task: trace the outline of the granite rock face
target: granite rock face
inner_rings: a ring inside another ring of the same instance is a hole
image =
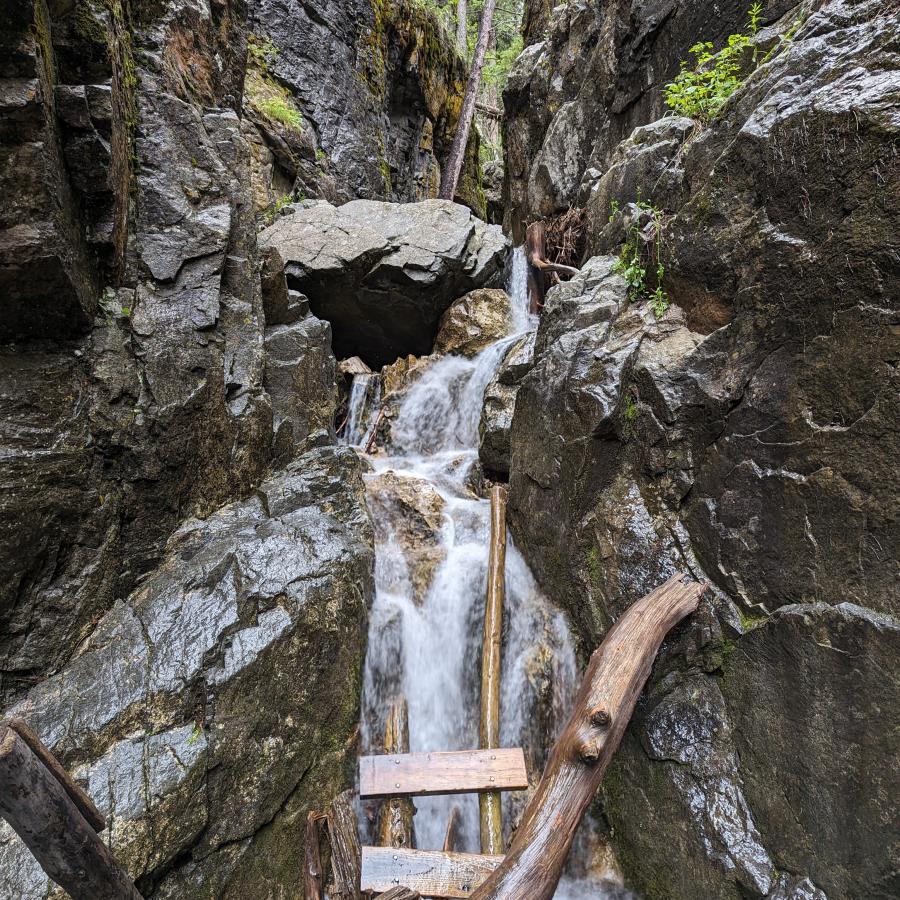
[[[442,166],[453,140],[467,75],[466,66],[436,16],[414,0],[331,0],[327,3],[311,3],[304,0],[264,0],[250,5],[249,15],[254,45],[245,96],[246,121],[257,164],[253,170],[259,204],[267,205],[294,188],[304,197],[323,198],[336,203],[358,198],[408,202],[438,197]],[[485,219],[485,203],[478,157],[478,135],[473,129],[456,198]],[[297,112],[297,119],[280,113],[285,105]]]
[[[479,289],[470,292],[453,303],[442,316],[432,352],[442,354],[449,353],[471,357],[507,334],[512,313],[510,299],[504,289]]]
[[[793,30],[790,42],[767,36],[776,53],[731,97],[720,115],[702,130],[672,118],[638,128],[590,177],[588,244],[591,253],[618,252],[637,194],[664,209],[663,258],[671,307],[660,320],[645,304],[630,303],[611,256],[593,256],[574,280],[551,290],[536,339],[534,367],[519,387],[511,431],[510,525],[543,587],[569,609],[588,650],[630,604],[675,570],[688,569],[713,585],[706,606],[668,642],[647,695],[604,783],[605,810],[628,882],[647,898],[890,897],[897,891],[897,821],[885,798],[897,794],[895,665],[898,649],[895,561],[898,555],[897,406],[897,215],[900,175],[892,148],[900,131],[900,101],[893,83],[898,60],[884,4],[823,2],[786,16],[778,28]]]
[[[301,204],[260,234],[261,245],[275,248],[283,259],[289,285],[307,295],[314,314],[331,322],[335,351],[339,359],[357,355],[376,369],[406,355],[424,355],[431,351],[441,316],[454,300],[472,289],[493,283],[501,276],[508,244],[499,227],[486,225],[461,205],[439,200],[397,204],[360,200],[336,207],[324,202]]]
[[[574,0],[556,4],[543,0],[526,0],[524,25],[526,48],[514,67],[504,94],[506,142],[504,146],[506,222],[515,225],[530,217],[555,214],[578,202],[582,179],[593,169],[602,173],[609,166],[611,153],[636,127],[658,119],[665,111],[661,88],[678,73],[681,60],[689,56],[688,49],[700,39],[721,43],[730,34],[741,29],[746,21],[748,4],[739,0],[716,3],[714,16],[705,0],[618,0],[600,4]],[[788,0],[763,2],[763,23],[772,22],[796,4]]]
[[[9,713],[25,718],[87,789],[110,823],[107,833],[114,851],[147,896],[175,898],[294,895],[299,875],[297,840],[309,809],[342,787],[349,762],[347,741],[358,719],[358,686],[366,641],[366,609],[372,592],[372,535],[357,457],[351,450],[326,446],[307,450],[245,500],[226,506],[205,520],[189,519],[171,536],[163,561],[130,597],[114,605],[70,664],[35,688]],[[44,897],[48,890],[47,877],[28,868],[29,851],[6,833],[0,847],[0,884],[12,889],[24,867],[30,875],[17,886],[29,896]]]

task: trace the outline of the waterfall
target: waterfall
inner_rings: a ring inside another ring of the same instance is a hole
[[[513,301],[508,334],[472,359],[448,355],[431,363],[405,395],[393,423],[391,455],[370,457],[369,500],[376,532],[376,593],[370,616],[369,643],[364,675],[361,728],[363,752],[380,752],[386,712],[391,699],[399,690],[408,701],[411,751],[456,750],[478,747],[480,663],[490,527],[490,504],[472,489],[478,474],[478,427],[485,389],[509,349],[524,330],[536,327],[536,318],[529,315],[523,250],[514,255],[509,290]],[[543,596],[522,556],[510,538],[507,549],[501,705],[501,745],[524,746],[531,774],[539,776],[549,744],[563,725],[574,692],[577,672],[572,639],[564,617]],[[385,476],[399,480],[407,489],[441,508],[434,550],[439,560],[425,588],[416,574],[404,533],[408,504],[374,495]],[[416,798],[415,833],[419,848],[440,849],[452,805],[460,806],[460,850],[479,852],[478,805],[476,796]],[[505,794],[504,822],[507,833],[524,806],[524,795]],[[557,897],[576,896],[562,884]],[[603,896],[595,890],[578,896]]]
[[[347,419],[341,438],[341,443],[356,447],[365,447],[367,442],[381,395],[381,382],[379,374],[354,374],[349,397]]]

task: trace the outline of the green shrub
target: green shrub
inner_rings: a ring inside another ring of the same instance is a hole
[[[636,204],[639,210],[649,213],[649,221],[642,229],[636,220],[629,228],[619,258],[613,266],[613,271],[622,275],[626,283],[629,297],[633,302],[648,301],[657,318],[662,318],[669,306],[669,296],[662,286],[665,270],[662,260],[662,234],[663,230],[662,211],[650,204],[639,199]],[[614,201],[611,218],[615,217],[619,205]],[[653,288],[648,278],[648,270],[652,272]]]
[[[705,123],[714,118],[727,100],[741,85],[746,77],[746,57],[753,38],[758,31],[762,7],[760,3],[754,3],[749,9],[748,34],[739,33],[730,35],[724,48],[715,53],[712,42],[698,42],[689,49],[695,60],[691,69],[687,61],[682,61],[680,74],[664,88],[666,105],[678,114],[694,118]],[[751,56],[754,67],[757,61],[757,55],[755,47]]]

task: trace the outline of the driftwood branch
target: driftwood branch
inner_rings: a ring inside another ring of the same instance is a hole
[[[459,841],[460,815],[460,810],[457,805],[453,805],[449,816],[442,849],[445,852],[453,852],[457,850]]]
[[[622,738],[661,643],[670,629],[696,608],[705,586],[678,574],[628,609],[592,656],[567,727],[557,741],[537,789],[530,802],[503,862],[472,895],[473,900],[551,900],[556,888],[578,825],[600,784],[606,768]]]
[[[502,621],[505,589],[506,529],[506,489],[498,486],[491,490],[491,527],[482,655],[480,742],[483,749],[498,749],[500,738],[500,702]],[[498,791],[479,794],[481,851],[485,854],[501,854],[503,848],[502,833],[501,796]]]
[[[56,761],[52,771],[24,739],[13,727],[3,723],[0,727],[0,812],[27,846],[49,877],[68,892],[74,900],[141,900],[131,879],[96,833],[94,826],[83,814],[59,779],[56,769],[61,769]],[[72,780],[63,772],[65,779]]]
[[[379,812],[378,832],[379,842],[382,846],[398,848],[415,848],[413,822],[416,809],[411,798],[404,796],[392,796],[385,800]],[[408,704],[403,696],[394,699],[390,707],[385,727],[384,750],[386,754],[405,754],[409,752]]]

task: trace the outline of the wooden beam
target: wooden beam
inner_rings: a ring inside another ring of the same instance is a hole
[[[501,640],[505,584],[506,536],[506,489],[500,485],[491,489],[491,524],[482,654],[480,740],[482,749],[494,749],[500,746]],[[482,853],[495,855],[503,852],[501,802],[500,791],[488,791],[479,796],[480,818],[480,840]]]
[[[330,896],[342,900],[360,900],[360,847],[357,818],[352,805],[352,792],[348,790],[335,797],[327,813],[327,820],[331,850],[331,861],[334,884]]]
[[[382,755],[360,757],[360,798],[378,798],[396,795],[424,796],[439,794],[473,793],[485,791],[527,789],[528,783],[522,748]]]
[[[6,724],[21,737],[32,751],[65,790],[77,808],[95,831],[100,832],[106,828],[106,818],[97,808],[90,797],[62,766],[56,758],[42,742],[34,731],[22,719],[11,719]]]
[[[17,731],[5,724],[0,726],[0,812],[30,850],[48,876],[75,900],[142,900],[132,880],[97,834],[60,782]]]
[[[676,575],[632,606],[621,617],[592,656],[567,727],[556,742],[540,782],[529,803],[503,862],[471,897],[476,900],[552,900],[579,823],[598,789],[606,768],[625,731],[661,643],[671,628],[696,609],[705,587],[684,575]]]
[[[398,886],[407,887],[426,897],[445,898],[461,898],[470,897],[474,891],[502,861],[502,857],[481,855],[418,850],[396,850],[388,848],[364,847],[362,851],[362,892],[386,891]]]
[[[379,842],[382,846],[397,848],[415,848],[413,820],[416,809],[411,799],[407,796],[393,796],[385,800],[379,812],[378,827]],[[384,745],[385,752],[391,754],[406,754],[409,750],[408,706],[405,698],[401,696],[394,699],[389,709],[385,730]]]
[[[324,890],[323,871],[319,843],[319,821],[324,817],[319,813],[311,810],[307,816],[304,876],[304,894],[305,900],[323,900]]]

